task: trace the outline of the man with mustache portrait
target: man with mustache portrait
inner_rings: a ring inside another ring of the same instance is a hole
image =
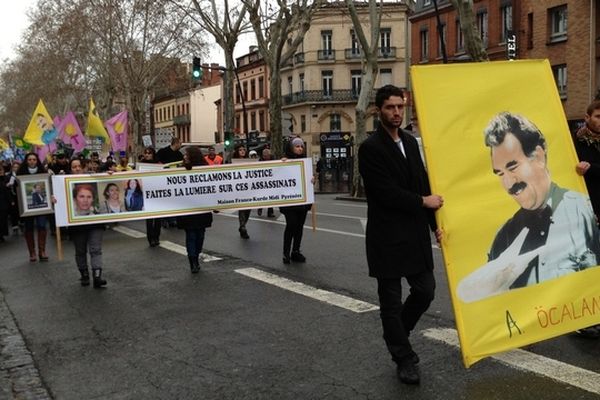
[[[497,232],[488,255],[488,262],[461,280],[457,287],[458,298],[467,303],[480,300],[509,290],[528,286],[596,266],[600,261],[600,238],[593,211],[588,197],[580,193],[562,188],[552,181],[547,165],[547,145],[543,134],[533,123],[523,116],[507,112],[503,112],[494,116],[484,131],[485,145],[490,148],[493,173],[497,176],[507,192],[521,207]]]

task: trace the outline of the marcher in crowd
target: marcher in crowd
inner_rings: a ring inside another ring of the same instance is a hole
[[[117,171],[120,172],[131,171],[132,169],[130,165],[129,167],[128,160],[128,159],[126,155],[122,155],[119,159],[119,163],[116,168]]]
[[[239,226],[238,230],[241,238],[246,239],[250,239],[246,226],[250,216],[251,210],[249,209],[245,209],[243,210],[239,210],[238,213]],[[247,148],[243,145],[238,145],[235,149],[232,158],[235,159],[248,159]]]
[[[90,277],[88,267],[87,253],[89,253],[93,280],[93,288],[101,288],[106,286],[107,282],[102,276],[102,242],[104,230],[104,224],[90,224],[86,225],[77,225],[69,227],[69,236],[73,242],[75,250],[75,259],[77,267],[80,273],[80,282],[82,286],[88,286],[90,283]],[[78,215],[88,215],[95,214],[96,210],[93,204],[93,200],[95,196],[95,188],[90,184],[83,183],[75,185],[73,196],[75,202],[75,206]],[[70,165],[72,174],[79,174],[84,173],[80,159],[72,159]]]
[[[433,258],[430,237],[430,229],[440,241],[442,234],[435,222],[434,211],[442,206],[444,200],[439,195],[431,194],[427,175],[414,137],[400,128],[403,117],[405,102],[403,90],[389,84],[377,90],[375,101],[380,121],[379,129],[362,143],[358,153],[360,173],[364,182],[368,206],[368,219],[366,231],[366,252],[370,276],[377,279],[383,335],[392,359],[397,365],[397,374],[402,383],[417,384],[421,381],[417,365],[419,359],[409,341],[409,335],[422,315],[428,308],[434,297],[435,282],[433,272]],[[402,298],[402,278],[406,279],[410,287],[410,293],[403,305]]]
[[[223,163],[223,157],[217,154],[214,146],[210,146],[208,149],[209,153],[204,157],[208,165],[219,165]]]
[[[11,195],[9,187],[7,186],[7,182],[8,178],[5,174],[4,165],[0,162],[0,242],[5,242],[4,236],[8,236],[9,233],[8,228],[8,219],[11,200]]]
[[[192,273],[198,273],[200,269],[199,260],[199,256],[202,250],[204,241],[206,228],[211,226],[213,218],[212,213],[208,212],[177,217],[177,225],[179,229],[184,229],[185,233],[186,249],[190,267]],[[186,154],[184,166],[187,170],[191,170],[193,166],[207,165],[200,149],[192,145],[186,149]]]
[[[300,262],[302,263],[306,261],[306,257],[300,251],[304,225],[308,210],[311,210],[311,204],[305,205],[297,205],[280,207],[280,212],[285,215],[286,224],[284,232],[283,249],[283,264],[290,264],[290,261]],[[305,146],[303,141],[300,137],[296,137],[288,142],[285,151],[285,159],[297,159],[306,157]]]
[[[181,140],[176,137],[172,137],[170,145],[160,149],[158,151],[156,154],[156,162],[163,164],[167,164],[183,160],[183,155],[180,150],[181,148]]]
[[[43,262],[49,261],[46,252],[47,228],[48,219],[45,215],[37,215],[39,216],[23,217],[22,219],[25,229],[25,238],[29,252],[29,262],[36,262],[37,258],[35,246],[34,232],[37,230],[37,236],[39,260]],[[17,175],[45,174],[46,172],[36,153],[31,152],[26,154],[25,161],[20,166]]]
[[[11,165],[10,170],[7,174],[6,178],[6,186],[8,187],[10,200],[9,213],[13,234],[19,232],[19,225],[20,219],[18,203],[17,192],[17,172],[19,168],[20,164],[18,161],[14,161]]]
[[[150,219],[146,219],[146,230],[147,238],[150,247],[155,247],[160,244],[160,240],[161,226],[162,222],[160,218],[152,218]],[[152,147],[146,147],[143,153],[142,162],[147,163],[157,163],[158,161],[156,157],[155,149]]]
[[[575,147],[580,161],[576,167],[576,172],[584,177],[596,219],[598,222],[600,215],[600,100],[594,100],[588,106],[584,117],[585,125],[578,130],[575,136]],[[600,325],[595,325],[577,331],[581,336],[596,339],[600,338]]]
[[[261,155],[261,156],[258,161],[269,161],[273,159],[270,148],[267,147],[262,150]],[[273,207],[269,207],[267,210],[267,217],[270,218],[274,218],[275,216]],[[262,214],[262,208],[258,209],[257,208],[257,213],[260,217]]]

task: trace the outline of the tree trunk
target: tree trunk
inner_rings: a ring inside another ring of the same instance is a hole
[[[365,195],[362,179],[359,172],[358,151],[359,146],[366,138],[366,121],[367,117],[366,112],[357,106],[355,112],[355,139],[353,149],[353,175],[351,197],[364,197]]]
[[[271,68],[269,109],[270,117],[270,128],[271,150],[276,159],[283,156],[282,118],[282,107],[281,84],[281,76],[279,67]]]
[[[471,57],[472,61],[478,62],[481,61],[489,61],[489,59],[479,32],[476,26],[476,21],[473,9],[473,0],[451,0],[452,3],[458,14],[461,28],[463,34],[466,50]]]

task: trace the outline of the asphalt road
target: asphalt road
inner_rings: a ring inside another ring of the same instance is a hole
[[[190,275],[185,255],[180,254],[184,233],[176,229],[164,230],[161,239],[164,247],[149,248],[144,237],[133,238],[131,230],[144,233],[143,221],[120,225],[130,230],[108,230],[104,242],[105,273],[109,288],[102,290],[79,286],[72,245],[64,240],[65,260],[59,263],[54,249],[50,249],[51,262],[29,264],[23,237],[12,237],[0,247],[0,288],[7,308],[0,307],[0,398],[109,399],[560,399],[598,399],[600,395],[575,385],[587,373],[600,374],[600,341],[586,340],[569,335],[529,347],[527,353],[563,362],[565,366],[578,367],[571,383],[550,378],[539,371],[525,370],[490,357],[467,370],[462,365],[458,348],[431,338],[428,333],[455,328],[440,252],[435,249],[438,296],[411,338],[421,358],[422,385],[413,388],[399,383],[381,336],[378,311],[357,312],[249,277],[245,272],[256,271],[313,289],[319,289],[376,305],[375,281],[367,277],[364,244],[365,204],[335,200],[333,196],[317,196],[317,232],[306,229],[302,248],[309,262],[284,266],[281,261],[282,220],[257,217],[254,211],[248,226],[250,241],[238,237],[236,216],[224,212],[215,216],[214,226],[208,230],[204,251],[219,259],[203,263],[200,275]],[[14,348],[15,337],[23,338],[28,359]],[[16,333],[9,331],[11,321],[16,326]]]

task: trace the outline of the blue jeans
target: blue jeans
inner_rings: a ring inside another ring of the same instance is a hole
[[[186,248],[188,257],[192,257],[195,259],[197,259],[202,250],[205,234],[205,227],[200,227],[202,228],[185,229],[186,237]]]

